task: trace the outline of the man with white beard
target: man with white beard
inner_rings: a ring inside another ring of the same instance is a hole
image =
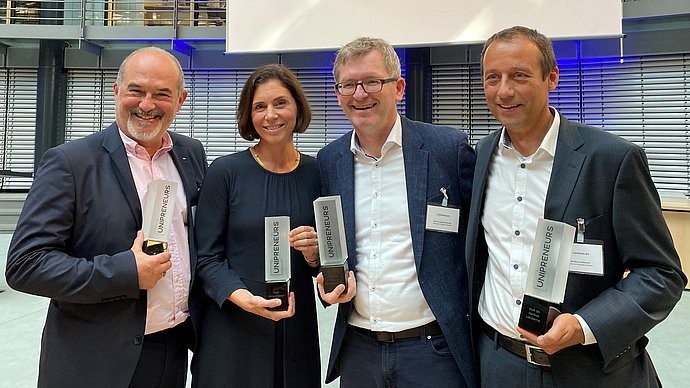
[[[204,149],[200,141],[167,131],[186,98],[183,72],[176,58],[164,50],[149,46],[134,52],[122,62],[114,88],[117,121],[101,132],[49,149],[44,155],[27,198],[9,249],[6,276],[9,285],[20,291],[51,298],[42,339],[38,387],[185,387],[187,355],[193,339],[189,305],[196,260],[192,213],[207,166]],[[150,255],[143,252],[142,209],[149,182],[162,179],[178,183],[174,203],[166,207],[173,212],[167,251]]]

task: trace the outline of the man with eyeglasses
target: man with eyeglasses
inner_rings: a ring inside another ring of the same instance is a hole
[[[413,121],[399,115],[396,104],[402,100],[405,87],[398,56],[390,45],[381,39],[359,38],[343,46],[338,52],[334,64],[335,90],[339,103],[355,129],[324,147],[318,155],[323,195],[340,195],[342,200],[349,267],[347,286],[339,285],[331,292],[325,294],[322,274],[317,277],[320,296],[326,303],[339,304],[326,382],[332,382],[339,374],[341,387],[475,387],[477,383],[469,330],[467,273],[463,253],[475,156],[463,131]]]

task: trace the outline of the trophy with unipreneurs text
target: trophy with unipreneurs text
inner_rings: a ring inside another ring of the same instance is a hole
[[[149,183],[145,197],[142,214],[143,223],[142,228],[144,236],[144,241],[142,251],[150,255],[161,253],[167,251],[169,236],[175,209],[175,203],[178,184],[175,182],[162,179],[158,179]]]
[[[531,332],[539,334],[544,334],[549,330],[553,320],[560,312],[559,307],[564,298],[576,228],[572,226],[558,221],[539,219],[537,225],[535,239],[530,262],[526,287],[521,310],[518,326]]]
[[[284,311],[288,309],[289,284],[291,276],[291,256],[289,239],[290,223],[290,216],[276,216],[274,217],[265,217],[265,265],[266,299],[281,299],[281,305],[268,310],[273,310]]]
[[[337,285],[342,284],[346,287],[344,292],[347,292],[347,275],[348,271],[347,256],[347,248],[341,201],[340,195],[336,196],[327,196],[318,198],[313,202],[315,215],[322,275],[324,279],[324,291],[327,293],[332,291]]]

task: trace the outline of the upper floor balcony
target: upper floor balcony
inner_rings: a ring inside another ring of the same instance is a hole
[[[32,1],[0,0],[0,41],[5,42],[19,40],[59,39],[69,41],[85,41],[95,43],[117,41],[154,41],[159,40],[214,41],[225,40],[226,0],[185,0],[171,1],[149,0],[58,0]]]

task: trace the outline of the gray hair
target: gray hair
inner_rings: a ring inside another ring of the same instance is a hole
[[[124,70],[129,60],[134,56],[140,53],[145,52],[158,53],[163,55],[176,65],[178,72],[179,76],[178,87],[179,88],[178,92],[182,92],[185,88],[185,84],[184,73],[180,64],[176,57],[167,51],[157,47],[152,46],[138,49],[129,54],[123,61],[120,66],[118,72],[117,77],[117,81],[118,85],[122,84],[124,77]]]
[[[363,56],[374,50],[379,51],[383,57],[385,67],[388,72],[390,77],[401,77],[401,66],[399,57],[391,45],[387,42],[378,38],[360,37],[342,46],[337,52],[333,67],[333,74],[336,82],[339,82],[339,69],[344,63],[354,58]]]

